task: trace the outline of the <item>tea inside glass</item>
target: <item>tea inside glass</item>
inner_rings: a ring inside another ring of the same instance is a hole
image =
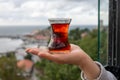
[[[71,21],[71,19],[65,18],[51,18],[53,19],[49,19],[49,21],[51,25],[52,28],[51,39],[49,43],[48,48],[51,54],[52,53],[69,53],[70,49],[70,45],[68,39],[68,35],[69,25]]]

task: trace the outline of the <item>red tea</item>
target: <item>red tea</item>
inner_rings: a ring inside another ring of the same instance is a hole
[[[51,40],[48,47],[50,52],[53,53],[60,53],[58,52],[62,53],[65,53],[69,51],[70,49],[70,45],[68,41],[68,35],[69,23],[53,23],[55,24],[51,24],[52,28]]]

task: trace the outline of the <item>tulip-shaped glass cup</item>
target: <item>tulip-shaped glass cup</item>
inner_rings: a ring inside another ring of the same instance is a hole
[[[67,18],[50,18],[52,19],[48,19],[51,25],[51,29],[52,27],[51,31],[52,29],[51,37],[50,41],[48,45],[48,50],[49,48],[50,53],[54,54],[55,53],[69,53],[70,49],[70,45],[68,39],[69,23],[70,25],[71,19]]]

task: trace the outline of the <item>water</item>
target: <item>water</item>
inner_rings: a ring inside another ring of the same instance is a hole
[[[20,39],[16,39],[4,38],[0,38],[0,53],[4,53],[12,51],[14,51],[18,48],[23,44],[23,41]]]
[[[0,35],[20,35],[30,33],[35,30],[38,30],[41,29],[39,30],[47,28],[47,26],[0,26]]]
[[[42,26],[0,26],[0,35],[21,35],[25,34],[30,33],[35,30],[40,30],[45,29],[49,27],[49,25],[44,25]],[[70,25],[69,30],[74,29],[78,27],[78,28],[83,29],[87,28],[91,30],[92,29],[97,28],[97,26],[95,25]]]

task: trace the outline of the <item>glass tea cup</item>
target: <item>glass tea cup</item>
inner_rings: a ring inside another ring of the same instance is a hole
[[[52,19],[48,19],[51,25],[52,30],[51,28],[51,30],[52,34],[51,32],[51,37],[50,41],[48,45],[48,50],[49,48],[50,53],[54,54],[55,53],[69,53],[70,49],[70,45],[68,39],[68,35],[69,27],[71,20],[70,18],[50,18]]]

